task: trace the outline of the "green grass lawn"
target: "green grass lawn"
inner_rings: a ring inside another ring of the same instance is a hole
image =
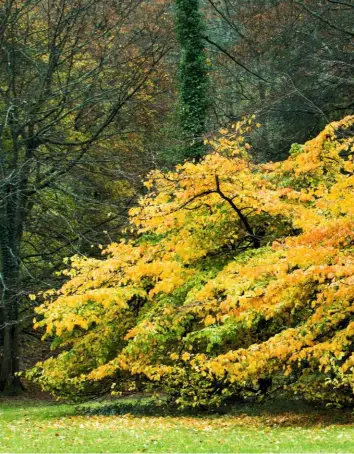
[[[94,405],[89,410],[72,406],[23,400],[15,401],[0,401],[0,452],[77,452],[190,452],[194,453],[205,452],[223,453],[228,452],[354,452],[354,420],[351,413],[339,410],[317,410],[310,406],[296,406],[290,403],[285,406],[272,404],[234,407],[230,413],[223,415],[210,414],[198,415],[163,415],[163,412],[156,410],[157,416],[149,414],[132,403],[117,403]],[[102,413],[117,413],[106,416]]]

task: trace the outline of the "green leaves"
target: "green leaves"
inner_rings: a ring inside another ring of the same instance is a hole
[[[44,388],[60,395],[75,395],[78,388],[82,394],[112,381],[117,384],[114,392],[130,392],[132,380],[141,389],[158,388],[171,396],[180,406],[202,407],[219,405],[231,396],[246,399],[263,397],[275,387],[285,387],[310,398],[327,400],[335,390],[337,403],[352,403],[354,358],[352,354],[354,334],[354,261],[350,239],[354,237],[354,222],[353,174],[342,173],[343,167],[350,168],[338,156],[342,148],[352,146],[352,137],[336,140],[336,128],[351,128],[354,118],[350,117],[328,127],[316,138],[304,145],[304,152],[293,155],[285,162],[263,166],[252,164],[247,156],[239,151],[243,141],[221,138],[213,144],[215,151],[198,163],[186,163],[172,172],[153,171],[147,185],[155,190],[142,198],[131,214],[131,224],[140,230],[135,238],[110,245],[102,259],[72,258],[68,282],[37,311],[44,317],[38,325],[46,327],[48,335],[56,333],[55,346],[66,347],[68,351],[46,361],[30,373]],[[300,188],[310,173],[316,181],[316,191]],[[248,229],[256,234],[261,247],[256,247]],[[288,186],[276,186],[275,181],[284,181],[291,175]],[[238,209],[246,217],[248,228],[239,220]],[[230,199],[238,210],[230,207]]]

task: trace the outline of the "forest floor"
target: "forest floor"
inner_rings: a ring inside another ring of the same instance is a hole
[[[53,453],[71,453],[116,452],[141,453],[145,452],[200,453],[204,452],[213,453],[307,452],[354,452],[354,418],[352,412],[334,409],[318,409],[313,406],[293,403],[273,403],[235,406],[225,414],[204,414],[166,413],[164,409],[143,405],[134,400],[97,403],[77,406],[34,400],[21,399],[17,400],[0,400],[0,452]]]

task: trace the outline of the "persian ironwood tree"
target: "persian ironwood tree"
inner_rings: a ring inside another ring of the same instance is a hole
[[[353,244],[354,117],[347,117],[341,121],[330,124],[314,139],[303,145],[293,145],[289,159],[280,163],[254,164],[248,155],[249,145],[243,137],[251,128],[249,122],[238,123],[233,131],[221,131],[223,136],[210,142],[211,152],[200,163],[186,163],[167,173],[154,171],[145,184],[149,192],[131,212],[131,226],[136,239],[112,244],[101,259],[74,257],[66,273],[68,280],[61,289],[44,294],[46,301],[38,310],[40,318],[35,326],[45,329],[45,336],[53,339],[53,347],[61,346],[61,352],[36,366],[27,375],[58,396],[80,397],[90,392],[106,392],[113,386],[117,393],[131,388],[131,380],[143,387],[164,390],[182,406],[203,406],[218,405],[229,398],[255,396],[280,388],[299,393],[308,398],[345,404],[353,404],[354,276]]]

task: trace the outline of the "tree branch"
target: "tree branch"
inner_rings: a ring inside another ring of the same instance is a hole
[[[242,63],[238,61],[235,57],[217,43],[212,40],[208,37],[203,35],[203,39],[209,43],[210,44],[214,46],[227,56],[235,63],[246,71],[250,74],[256,77],[264,82],[268,83],[270,81],[268,81],[258,74],[254,72],[248,68]]]
[[[254,233],[249,223],[247,218],[242,212],[235,204],[233,201],[233,199],[225,195],[222,191],[220,185],[219,177],[216,174],[215,178],[216,182],[216,193],[218,193],[222,199],[229,203],[229,204],[237,214],[241,221],[248,234],[249,234],[252,239],[255,248],[259,248],[260,246],[260,240]]]
[[[330,3],[336,4],[338,5],[345,6],[349,8],[354,8],[354,5],[352,4],[347,3],[338,1],[336,0],[326,0]]]
[[[327,25],[332,28],[343,33],[345,33],[349,35],[350,36],[354,37],[354,33],[347,30],[339,27],[334,24],[326,19],[323,18],[319,13],[315,12],[310,9],[300,0],[296,0],[295,3],[302,7],[304,9],[310,14],[314,17]]]

